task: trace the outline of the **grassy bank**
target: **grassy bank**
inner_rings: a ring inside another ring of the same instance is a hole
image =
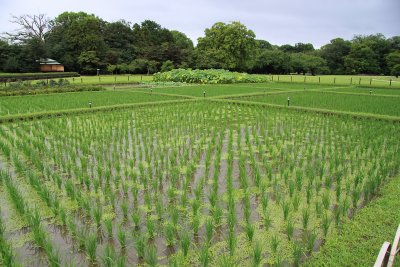
[[[400,205],[400,177],[396,177],[383,187],[378,197],[364,208],[351,220],[347,220],[343,225],[341,231],[335,231],[328,239],[325,245],[321,248],[320,252],[316,253],[306,264],[306,266],[372,266],[384,241],[392,242],[398,225],[400,222],[400,213],[398,208]],[[395,258],[395,266],[400,266],[400,257]]]

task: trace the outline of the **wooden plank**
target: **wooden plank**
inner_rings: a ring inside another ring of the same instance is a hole
[[[391,247],[391,245],[388,241],[384,242],[381,248],[378,256],[374,265],[374,267],[386,267],[387,261],[388,263],[389,255],[389,251]]]
[[[387,265],[388,267],[392,267],[393,265],[399,243],[400,239],[400,225],[399,225],[394,239],[390,253],[389,260]]]

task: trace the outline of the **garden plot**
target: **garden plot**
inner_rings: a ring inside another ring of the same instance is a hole
[[[379,114],[382,115],[400,116],[400,111],[399,107],[400,101],[399,97],[391,97],[361,94],[343,94],[332,92],[333,90],[323,92],[312,92],[308,91],[296,92],[291,92],[276,94],[268,94],[264,96],[258,96],[244,97],[239,100],[259,102],[272,104],[276,104],[284,106],[288,106],[288,97],[290,100],[290,105],[304,107],[326,109],[336,111],[345,111],[361,113]]]
[[[201,101],[196,103],[184,103],[67,117],[15,124],[5,124],[0,127],[1,178],[0,183],[1,221],[6,227],[0,231],[0,243],[5,235],[8,249],[0,251],[2,260],[15,252],[15,262],[28,266],[31,261],[51,266],[78,265],[120,266],[137,264],[203,265],[295,264],[305,260],[311,252],[317,249],[344,220],[351,217],[377,194],[381,185],[399,173],[400,167],[398,134],[400,125],[380,121],[354,120],[337,116],[325,116],[309,113]]]

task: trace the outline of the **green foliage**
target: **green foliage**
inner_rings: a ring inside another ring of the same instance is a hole
[[[237,70],[247,70],[251,63],[256,47],[255,35],[253,31],[247,29],[246,26],[238,22],[234,22],[227,24],[221,22],[217,22],[209,29],[205,29],[205,37],[198,38],[197,52],[197,66],[200,68],[219,68]]]
[[[247,74],[245,73],[231,72],[227,70],[221,70],[211,69],[207,70],[175,69],[170,71],[161,73],[156,73],[154,76],[154,81],[159,82],[181,82],[190,83],[213,84],[240,83],[246,83],[267,82],[266,77],[262,77],[260,76]]]

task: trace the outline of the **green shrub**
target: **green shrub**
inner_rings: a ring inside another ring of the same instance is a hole
[[[198,70],[186,69],[172,69],[174,70],[163,72],[159,72],[154,75],[154,82],[181,82],[190,83],[213,84],[219,84],[242,83],[248,83],[267,82],[267,78],[259,75],[252,75],[245,73],[231,72],[227,70],[219,69]]]

